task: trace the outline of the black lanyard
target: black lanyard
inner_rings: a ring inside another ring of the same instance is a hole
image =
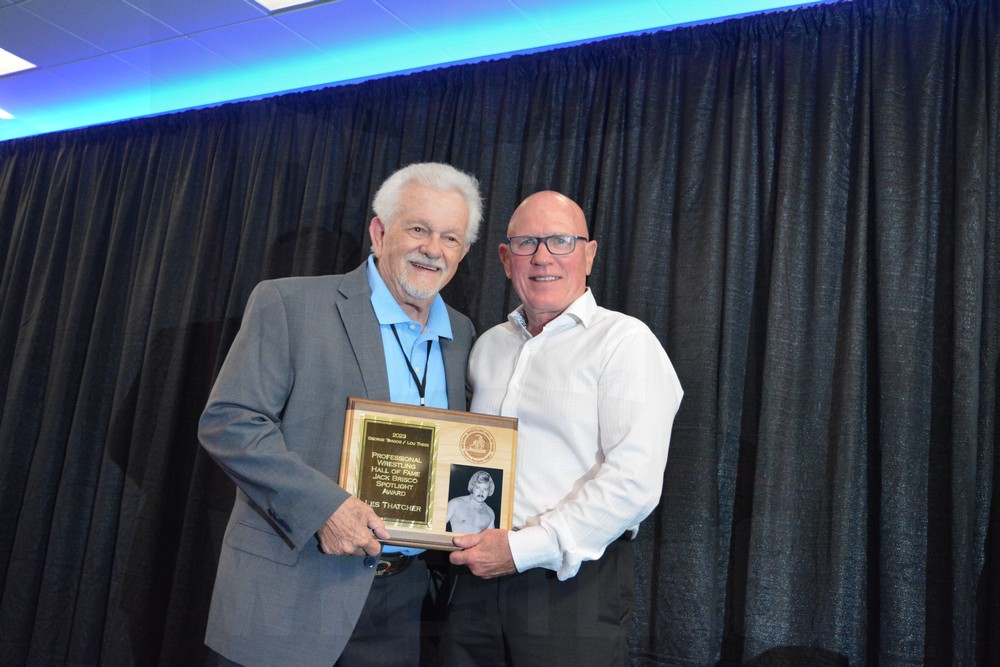
[[[429,364],[429,357],[432,345],[432,340],[427,340],[427,358],[425,361],[422,380],[418,379],[417,375],[402,344],[399,336],[394,324],[390,325],[411,375],[417,387],[420,400],[420,406],[425,406],[425,392],[427,375],[427,371]]]

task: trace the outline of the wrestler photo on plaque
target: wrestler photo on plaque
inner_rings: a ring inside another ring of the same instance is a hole
[[[447,531],[457,533],[478,533],[486,529],[499,527],[499,519],[502,503],[502,493],[503,471],[498,469],[475,467],[466,465],[454,464],[450,466],[449,500],[447,507]]]

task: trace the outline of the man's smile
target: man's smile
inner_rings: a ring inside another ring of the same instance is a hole
[[[424,270],[436,272],[442,270],[438,267],[418,262],[412,261],[410,263],[413,267]]]

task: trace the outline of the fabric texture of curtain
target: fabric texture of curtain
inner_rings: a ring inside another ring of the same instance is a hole
[[[1000,8],[995,0],[861,0],[782,12],[237,104],[0,143],[0,664],[142,665],[199,663],[215,565],[234,487],[197,446],[196,423],[253,285],[264,278],[349,271],[366,257],[370,198],[382,179],[403,163],[447,161],[480,177],[487,203],[482,234],[444,295],[484,331],[517,305],[495,251],[516,203],[537,189],[558,189],[583,205],[599,248],[591,285],[600,304],[640,317],[659,335],[687,392],[672,435],[662,503],[639,532],[634,664],[986,665],[1000,663],[1000,517],[996,387],[1000,359]]]

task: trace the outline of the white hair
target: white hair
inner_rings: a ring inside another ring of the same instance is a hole
[[[396,171],[384,181],[374,196],[372,206],[375,213],[387,228],[394,224],[402,191],[408,184],[415,183],[439,191],[453,190],[461,194],[466,203],[468,211],[468,220],[465,244],[470,246],[478,237],[483,207],[478,180],[448,164],[429,162],[411,164]]]

